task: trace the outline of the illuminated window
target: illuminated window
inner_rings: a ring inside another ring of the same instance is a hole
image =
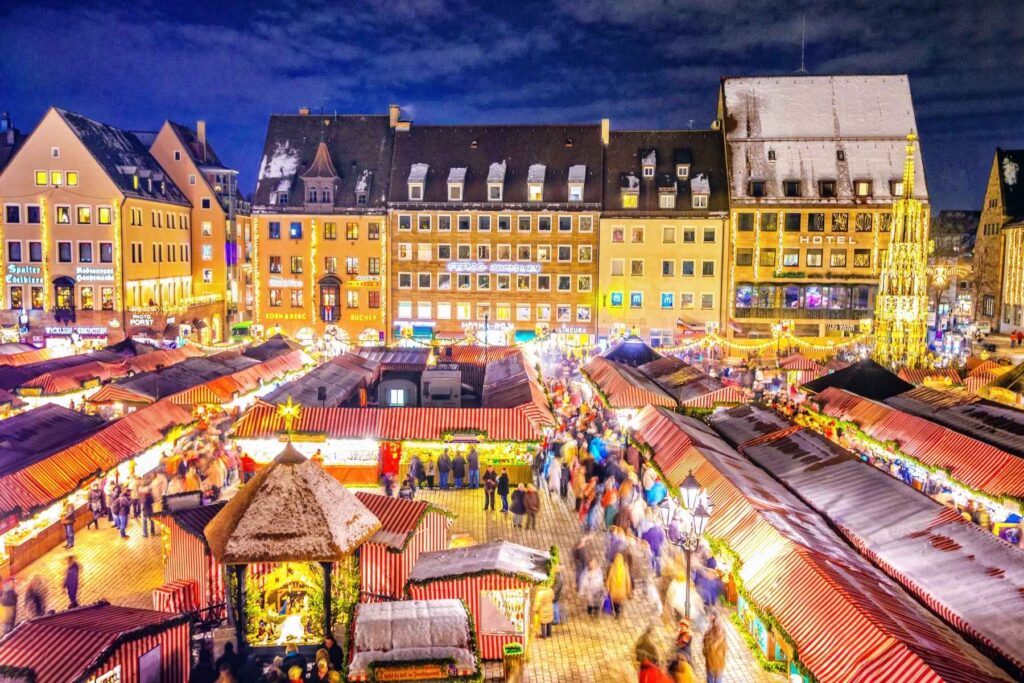
[[[326,274],[337,274],[337,257],[333,256],[327,256],[324,260],[324,269]]]
[[[78,186],[78,172],[74,171],[68,171],[66,174],[66,182],[67,186],[73,187]]]
[[[50,171],[50,185],[56,187],[61,187],[64,183],[64,179],[62,171]]]
[[[526,303],[518,303],[516,306],[516,320],[519,322],[527,322],[531,319],[532,313],[532,308],[530,304]]]
[[[861,268],[871,267],[871,249],[854,249],[854,267]]]
[[[551,319],[551,304],[537,304],[536,311],[536,320],[543,322],[550,321]]]
[[[623,303],[623,293],[620,291],[611,291],[609,297],[609,305],[614,308],[622,307]]]
[[[577,275],[577,291],[582,292],[588,292],[592,291],[592,275]]]
[[[831,232],[848,232],[849,214],[844,212],[845,213],[833,213],[832,217]]]
[[[77,209],[77,223],[81,225],[91,224],[92,220],[92,209],[88,206],[79,206]]]
[[[676,205],[676,195],[671,193],[663,192],[659,194],[659,208],[664,209],[674,209]]]
[[[854,192],[856,197],[870,197],[872,194],[872,182],[869,180],[858,180],[854,182]]]
[[[60,224],[71,225],[71,211],[69,206],[55,206],[56,218],[56,223]]]
[[[495,308],[496,320],[499,321],[506,322],[511,320],[511,304],[507,303],[498,303]]]
[[[91,286],[84,286],[80,288],[80,292],[81,310],[90,310],[90,311],[94,309],[94,288]]]
[[[578,261],[581,263],[588,263],[592,262],[592,245],[578,245]]]
[[[424,243],[422,242],[417,244],[417,260],[427,262],[431,261],[433,258],[433,254],[432,245],[429,243]]]
[[[830,253],[830,267],[840,267],[845,268],[847,264],[847,251],[844,249],[832,249]]]
[[[520,274],[516,276],[516,287],[517,291],[530,291],[532,278],[530,274]]]
[[[644,227],[634,227],[631,231],[631,243],[643,243],[645,236]]]
[[[634,277],[642,277],[644,274],[644,259],[630,259],[630,275]]]
[[[643,307],[643,292],[631,292],[629,297],[630,309],[638,309]]]
[[[428,214],[424,215],[418,215],[417,230],[420,232],[429,232],[431,229],[431,216]]]
[[[291,221],[289,228],[289,237],[292,239],[301,239],[303,234],[302,229],[302,223],[298,221]]]
[[[458,302],[455,308],[456,320],[471,320],[471,304],[466,302]]]
[[[380,223],[372,222],[368,223],[367,230],[367,240],[380,240]]]
[[[611,275],[614,276],[622,276],[624,273],[624,259],[620,258],[611,259],[610,265]]]
[[[452,304],[449,302],[439,302],[436,306],[436,317],[440,320],[450,320],[452,315]]]
[[[290,259],[290,272],[293,274],[301,274],[303,271],[303,257],[299,256],[292,256]]]
[[[528,186],[528,199],[532,202],[539,202],[543,200],[543,185],[539,183],[530,183]]]
[[[661,308],[666,309],[670,309],[674,308],[674,304],[675,296],[673,293],[661,292]]]
[[[303,295],[301,289],[290,289],[290,306],[294,308],[299,308],[303,307]]]
[[[571,322],[572,318],[572,307],[569,305],[558,304],[556,308],[556,318],[558,322]]]
[[[800,250],[798,249],[783,249],[783,267],[799,267]],[[810,254],[815,250],[808,250],[808,258]]]
[[[35,171],[35,186],[46,186],[48,183],[48,175],[47,171]]]
[[[412,259],[412,243],[398,243],[397,248],[397,259],[403,261]]]
[[[637,208],[638,204],[638,193],[622,193],[621,198],[622,208],[631,209]]]
[[[497,252],[496,259],[499,261],[511,261],[511,245],[507,244],[498,244],[497,247]]]
[[[348,308],[358,308],[360,304],[359,290],[346,290],[346,304]]]
[[[10,308],[13,310],[19,310],[23,308],[24,302],[24,292],[22,287],[18,286],[9,287],[10,295]]]
[[[411,301],[400,301],[398,304],[398,317],[402,319],[408,319],[412,318],[413,309],[413,305]]]
[[[699,209],[708,208],[708,200],[709,198],[707,194],[694,194],[692,197],[692,208]]]
[[[760,265],[763,266],[774,267],[776,263],[776,248],[762,248],[760,252]]]
[[[451,273],[443,272],[437,274],[437,290],[451,290]]]

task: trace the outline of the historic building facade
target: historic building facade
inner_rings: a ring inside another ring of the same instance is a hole
[[[728,78],[722,80],[719,104],[719,123],[725,136],[726,160],[730,177],[730,211],[727,296],[728,329],[733,335],[770,337],[782,321],[790,330],[804,337],[828,337],[854,333],[873,316],[877,286],[890,236],[892,202],[902,194],[902,168],[907,134],[917,131],[908,80],[905,76],[836,76],[826,77]],[[927,191],[919,147],[916,141],[914,198],[927,203]]]
[[[525,340],[547,330],[570,343],[590,343],[596,331],[599,230],[603,172],[602,125],[578,125],[412,126],[396,131],[389,192],[390,338],[469,337],[495,345]]]
[[[709,322],[719,330],[723,322],[724,282],[723,258],[727,234],[728,190],[721,132],[713,131],[611,131],[605,151],[605,184],[600,232],[599,303],[599,335],[614,337],[629,333],[640,335],[656,346],[670,345],[683,336],[703,334]]]
[[[979,325],[992,331],[1012,331],[1024,325],[1024,230],[1024,189],[1020,184],[1024,179],[1020,172],[1024,159],[1024,150],[1004,150],[997,147],[988,180],[974,247],[975,285],[977,292],[975,319]]]
[[[303,341],[325,336],[346,343],[380,343],[387,332],[387,193],[394,128],[400,124],[397,107],[392,107],[389,115],[369,116],[316,115],[303,108],[298,115],[275,115],[271,117],[253,205],[251,289],[254,321],[267,333],[278,329]]]

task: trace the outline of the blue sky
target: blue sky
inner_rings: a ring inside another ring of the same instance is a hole
[[[300,105],[340,113],[384,113],[389,102],[401,104],[409,118],[425,123],[470,122],[587,122],[609,117],[614,128],[707,127],[715,114],[719,78],[724,75],[789,74],[799,67],[801,14],[806,16],[808,70],[812,73],[909,73],[932,198],[937,207],[979,209],[994,147],[1024,147],[1024,3],[1011,1],[928,1],[886,3],[863,0],[776,3],[763,0],[558,0],[473,3],[460,0],[372,0],[357,2],[247,2],[17,3],[0,0],[0,110],[10,111],[19,127],[30,130],[50,105],[57,105],[130,129],[155,130],[166,117],[192,125],[197,118],[207,119],[210,138],[224,161],[242,171],[242,189],[252,192],[269,114],[295,112]]]

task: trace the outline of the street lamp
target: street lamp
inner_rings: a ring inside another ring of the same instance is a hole
[[[680,487],[686,513],[680,510],[669,526],[668,533],[669,540],[684,551],[686,559],[686,574],[687,586],[685,602],[685,616],[688,620],[690,616],[691,568],[692,554],[698,547],[711,515],[712,506],[709,499],[691,470]]]

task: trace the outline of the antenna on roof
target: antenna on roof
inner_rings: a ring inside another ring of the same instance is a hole
[[[801,55],[800,68],[795,73],[799,75],[808,75],[808,72],[805,66],[806,36],[806,17],[804,13],[801,18]]]
[[[693,129],[694,119],[692,119],[692,118],[688,120],[688,129],[691,130]]]

